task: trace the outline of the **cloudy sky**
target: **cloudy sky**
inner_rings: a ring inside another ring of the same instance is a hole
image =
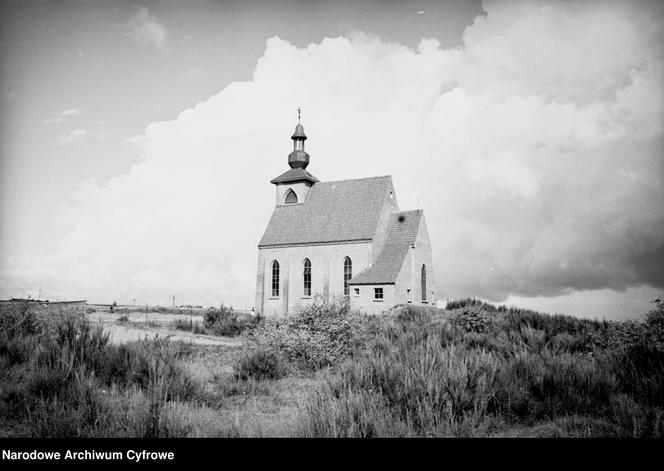
[[[441,298],[471,296],[553,312],[611,319],[634,318],[651,308],[649,301],[664,292],[664,9],[662,2],[566,1],[488,2],[456,1],[377,1],[64,2],[6,1],[0,5],[0,125],[0,297],[38,295],[48,298],[84,298],[92,301],[170,304],[173,293],[177,303],[253,305],[258,242],[273,208],[275,191],[269,180],[286,170],[297,106],[302,107],[311,172],[322,181],[392,174],[402,209],[424,208],[433,244],[436,277]]]

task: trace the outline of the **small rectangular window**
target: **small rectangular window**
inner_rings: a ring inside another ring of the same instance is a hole
[[[374,301],[383,301],[383,288],[374,288]]]
[[[354,296],[360,296],[360,289],[358,288],[354,288]]]

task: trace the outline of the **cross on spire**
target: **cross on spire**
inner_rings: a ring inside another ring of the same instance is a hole
[[[298,108],[298,124],[300,124],[301,111],[299,107]]]

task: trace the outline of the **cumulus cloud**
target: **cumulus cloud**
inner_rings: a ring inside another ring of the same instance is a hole
[[[58,141],[60,145],[64,145],[68,144],[85,139],[85,137],[89,134],[87,130],[79,128],[67,133],[61,135]]]
[[[126,31],[126,35],[139,44],[153,46],[159,48],[164,47],[167,36],[167,28],[161,23],[157,17],[149,12],[148,8],[144,7],[140,7],[136,13],[130,18],[124,26]]]
[[[55,124],[63,122],[69,117],[74,116],[81,114],[81,110],[77,109],[68,109],[63,111],[57,115],[53,117],[47,118],[41,121],[45,124]]]
[[[297,105],[301,106],[311,161],[308,170],[322,180],[393,174],[401,208],[424,207],[433,244],[436,275],[441,298],[474,295],[501,302],[510,296],[557,296],[588,289],[620,290],[645,285],[664,288],[664,188],[663,184],[664,112],[661,8],[656,4],[564,2],[542,10],[536,3],[485,3],[486,13],[465,30],[463,48],[443,49],[435,38],[422,41],[416,51],[365,34],[328,39],[301,49],[278,37],[270,38],[249,82],[236,82],[172,120],[150,124],[139,139],[142,161],[103,187],[92,181],[84,183],[58,215],[72,226],[53,254],[15,258],[5,263],[4,279],[56,284],[91,297],[167,301],[171,293],[196,302],[251,305],[255,280],[256,246],[273,207],[273,188],[268,181],[285,170]]]
[[[68,109],[61,112],[62,117],[63,116],[72,116],[80,114],[82,112],[78,109]]]

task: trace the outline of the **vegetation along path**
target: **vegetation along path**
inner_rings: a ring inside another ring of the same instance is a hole
[[[351,311],[345,303],[317,303],[285,318],[258,319],[226,308],[197,311],[124,312],[62,311],[20,303],[2,306],[0,314],[0,436],[82,437],[123,436],[154,437],[183,436],[425,437],[494,436],[557,437],[662,437],[664,433],[664,304],[657,300],[641,321],[605,322],[496,306],[468,299],[450,302],[446,310],[403,305],[375,317]]]

